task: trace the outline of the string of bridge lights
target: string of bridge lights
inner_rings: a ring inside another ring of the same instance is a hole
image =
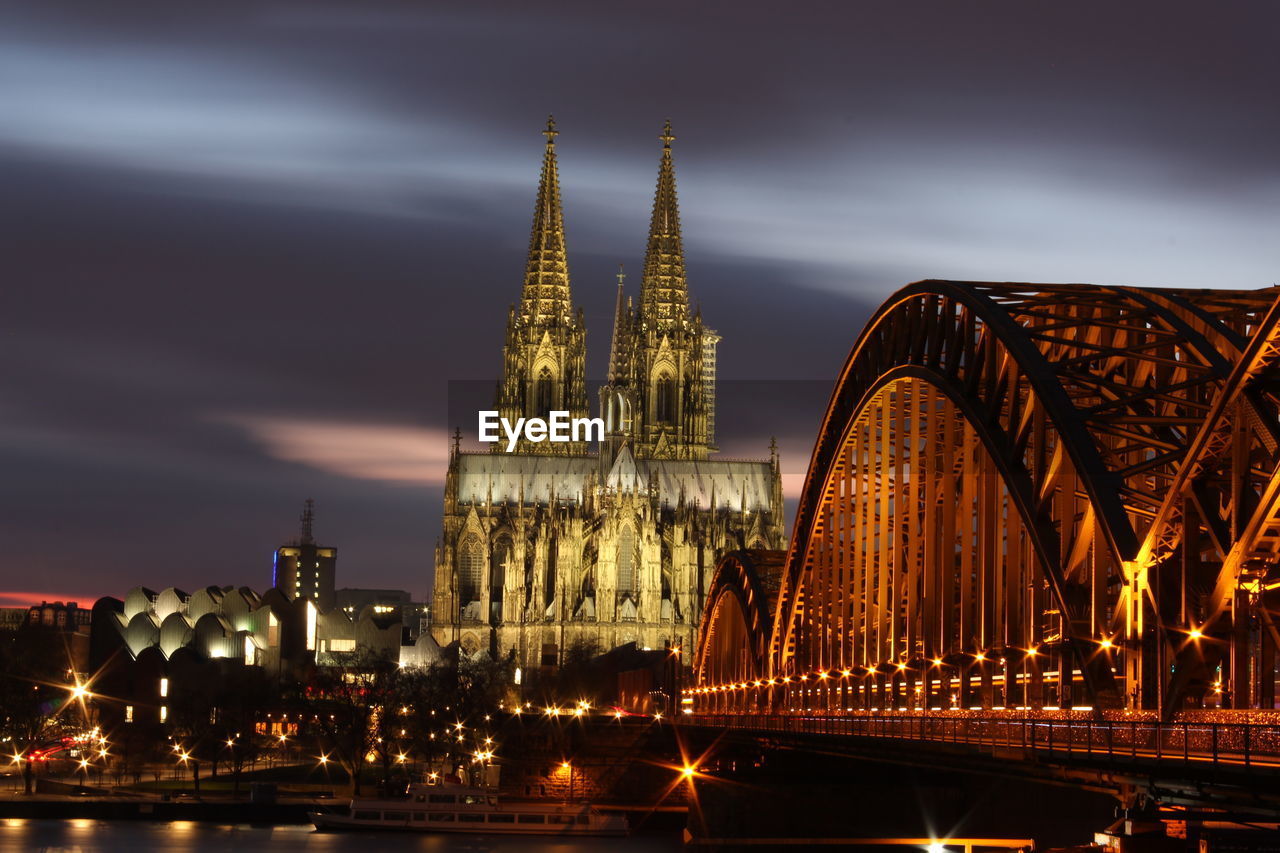
[[[856,666],[844,669],[820,670],[791,675],[740,681],[731,681],[683,689],[681,695],[690,696],[729,692],[757,688],[781,686],[792,684],[812,684],[855,677],[862,679],[874,675],[896,675],[910,671],[923,673],[928,669],[963,668],[963,662],[951,662],[937,656],[928,662],[928,666],[914,665],[900,661],[883,662],[874,666]],[[1001,652],[980,651],[963,655],[977,664],[995,660],[1000,665],[1006,665],[1010,659],[1010,652],[1022,652],[1021,661],[1033,660],[1044,654],[1037,645],[1024,650],[1008,648]],[[1109,652],[1123,645],[1112,637],[1107,636],[1093,641],[1098,652]],[[1186,632],[1188,640],[1197,641],[1205,637],[1200,629],[1194,628]]]

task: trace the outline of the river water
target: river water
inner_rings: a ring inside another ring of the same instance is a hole
[[[611,853],[673,853],[684,849],[678,834],[632,836],[625,838],[576,838],[498,837],[479,835],[422,834],[383,832],[359,833],[318,833],[310,825],[258,826],[173,821],[168,822],[0,819],[0,850],[4,853],[38,853],[145,853],[150,850],[171,853],[211,853],[215,851],[317,851],[376,853],[407,851],[430,853],[585,853],[607,849]]]

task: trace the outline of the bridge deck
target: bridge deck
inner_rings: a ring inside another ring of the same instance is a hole
[[[766,733],[902,740],[968,745],[986,749],[1018,750],[1026,755],[1051,755],[1057,760],[1075,755],[1125,762],[1154,761],[1162,765],[1215,766],[1280,770],[1280,725],[1188,721],[1165,723],[1145,720],[1040,718],[1022,715],[961,716],[938,712],[934,714],[860,714],[838,715],[777,714],[693,714],[683,721],[693,725]]]

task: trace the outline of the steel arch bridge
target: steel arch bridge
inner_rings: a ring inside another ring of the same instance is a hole
[[[1125,709],[1172,714],[1187,708],[1274,708],[1280,592],[1280,288],[1251,291],[925,281],[899,290],[875,313],[853,347],[822,418],[787,552],[730,554],[716,569],[684,702],[698,713],[831,713],[897,709]]]

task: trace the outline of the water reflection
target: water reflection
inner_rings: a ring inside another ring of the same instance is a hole
[[[558,839],[530,837],[391,833],[317,833],[308,825],[258,826],[247,824],[209,824],[186,821],[156,822],[5,819],[0,825],[0,853],[66,850],[76,850],[82,853],[121,853],[139,851],[163,851],[167,853],[249,853],[253,851],[323,851],[327,853],[419,851],[423,853],[502,853],[592,853],[606,843],[611,853],[673,853],[684,850],[677,834],[604,839],[592,838]]]

